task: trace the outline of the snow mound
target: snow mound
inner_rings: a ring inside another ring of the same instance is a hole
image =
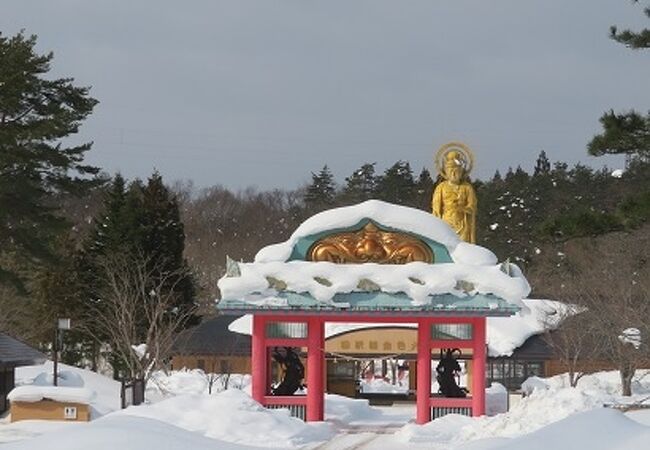
[[[154,404],[130,407],[110,416],[123,415],[149,418],[172,424],[186,430],[199,433],[207,437],[233,443],[270,448],[283,448],[300,446],[329,439],[334,434],[331,425],[324,423],[308,424],[289,415],[289,411],[284,409],[274,410],[266,409],[240,390],[232,389],[218,394],[208,395],[181,395],[164,400]]]
[[[629,450],[650,448],[650,427],[639,424],[618,411],[604,408],[599,408],[577,414],[521,437],[496,445],[482,448],[486,449],[503,450],[546,450],[550,449],[561,450],[587,449],[592,450]],[[477,448],[468,446],[459,449]]]
[[[620,396],[620,381],[616,371],[588,375],[581,379],[576,388],[569,387],[568,378],[566,374],[546,379],[531,380],[529,384],[532,393],[510,408],[509,412],[490,417],[471,418],[455,415],[448,415],[424,425],[407,424],[394,435],[399,442],[430,442],[442,445],[448,448],[474,441],[474,443],[463,448],[502,448],[489,446],[483,447],[478,444],[483,441],[501,445],[505,442],[502,438],[518,438],[568,418],[573,419],[576,415],[589,411],[596,419],[606,417],[616,417],[624,422],[628,420],[621,413],[602,407],[607,404],[639,402],[650,397],[650,371],[640,371],[635,382],[635,396],[626,399]],[[554,446],[550,445],[544,448],[562,449],[593,448],[574,440],[572,446]],[[519,447],[510,447],[510,442],[521,442],[517,439],[507,443],[505,448],[537,448],[521,444]],[[585,429],[580,439],[590,439],[590,435]],[[649,446],[629,447],[613,447],[614,448],[650,448]],[[608,411],[601,414],[593,411]],[[604,446],[595,448],[611,448]]]
[[[250,389],[251,376],[247,374],[206,374],[202,369],[181,369],[181,370],[166,372],[160,371],[155,371],[147,384],[146,391],[146,397],[149,402],[156,402],[172,396],[183,395],[191,395],[206,394],[210,393],[209,384],[211,380],[213,383],[211,393],[217,393],[232,388],[246,391]]]
[[[325,401],[325,416],[327,420],[339,421],[345,423],[375,419],[382,415],[378,409],[370,407],[368,399],[355,399],[333,394],[327,394]]]
[[[127,450],[145,449],[176,450],[201,449],[240,450],[251,450],[251,447],[214,440],[160,421],[136,417],[110,416],[81,426],[67,427],[30,439],[2,445],[3,450],[75,450],[79,449],[108,450],[120,449]]]
[[[453,414],[449,414],[423,425],[408,424],[397,431],[394,435],[396,441],[404,443],[444,443],[449,444],[455,441],[459,430],[471,425],[474,419],[463,415]]]

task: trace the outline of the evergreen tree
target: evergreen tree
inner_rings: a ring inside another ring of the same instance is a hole
[[[378,196],[383,200],[393,203],[403,205],[412,205],[414,202],[415,183],[412,170],[409,163],[405,161],[399,161],[385,171],[383,176],[378,183]]]
[[[649,159],[650,155],[650,112],[644,115],[634,111],[618,114],[611,110],[603,115],[600,119],[603,129],[602,133],[594,137],[588,145],[588,153],[597,157],[604,154],[623,154]],[[611,26],[610,35],[612,39],[632,49],[650,49],[650,29],[645,28],[637,32],[628,30],[619,32],[616,26]],[[643,11],[647,18],[650,18],[650,7],[646,7]],[[633,1],[638,4],[638,0]]]
[[[644,116],[634,111],[618,114],[613,111],[609,111],[599,119],[603,127],[603,132],[595,136],[588,145],[588,154],[595,156],[600,156],[606,154],[623,154],[631,156],[640,156],[646,158],[650,158],[650,112]]]
[[[336,187],[333,175],[327,165],[325,165],[318,174],[312,173],[312,182],[307,188],[304,198],[305,203],[308,208],[312,210],[316,210],[333,205],[336,192]]]
[[[342,195],[345,201],[351,203],[358,203],[372,198],[375,194],[377,187],[377,180],[378,178],[375,173],[375,163],[367,163],[364,164],[350,176],[346,178],[346,183]]]
[[[35,50],[36,36],[25,37],[22,32],[10,38],[0,36],[0,283],[11,283],[18,288],[24,288],[24,277],[19,276],[16,268],[25,265],[39,265],[53,258],[51,243],[66,227],[66,222],[59,214],[52,201],[54,196],[64,193],[81,193],[94,182],[86,177],[98,173],[97,168],[82,164],[84,155],[91,147],[90,143],[70,147],[64,146],[61,140],[77,132],[82,122],[92,111],[97,101],[88,95],[89,89],[85,87],[74,87],[72,78],[47,79],[53,54],[38,55]],[[11,266],[6,264],[7,260],[14,262]]]
[[[428,169],[423,168],[419,176],[415,186],[415,193],[416,197],[414,206],[425,211],[431,211],[432,207],[431,202],[432,202],[432,198],[434,182]]]
[[[617,26],[610,26],[610,32],[611,38],[623,44],[632,49],[646,49],[650,48],[650,29],[645,28],[637,32],[626,30],[619,32]],[[650,18],[650,7],[646,7],[643,11],[646,17]],[[633,0],[636,4],[639,0]]]
[[[534,171],[534,176],[547,175],[550,173],[551,166],[550,162],[547,157],[546,152],[542,150],[539,155],[537,159]]]
[[[195,294],[194,283],[183,255],[185,244],[185,237],[183,223],[181,222],[178,204],[175,198],[164,184],[159,173],[155,172],[149,179],[142,191],[142,206],[140,210],[140,231],[141,240],[137,245],[143,253],[166,272],[172,273],[179,272],[179,277],[170,278],[170,287],[180,295],[176,307],[193,307]]]

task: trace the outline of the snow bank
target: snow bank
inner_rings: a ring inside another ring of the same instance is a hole
[[[326,440],[334,434],[330,425],[325,423],[308,424],[290,416],[288,410],[268,410],[240,390],[232,389],[217,394],[209,395],[181,395],[164,400],[154,404],[130,407],[110,416],[123,415],[143,417],[157,420],[178,426],[186,430],[196,432],[207,437],[233,443],[270,448],[288,448]]]
[[[86,404],[90,404],[96,395],[95,392],[88,389],[75,387],[46,386],[26,385],[14,388],[6,397],[12,402],[38,402],[45,399],[62,402]]]
[[[446,445],[448,448],[468,442],[497,438],[516,438],[541,429],[554,423],[587,411],[608,409],[607,416],[611,412],[609,408],[602,408],[607,404],[632,403],[650,399],[650,377],[646,376],[650,371],[641,371],[635,381],[635,395],[629,399],[620,396],[620,383],[617,372],[613,371],[589,375],[580,380],[577,388],[570,388],[566,374],[546,379],[536,379],[529,383],[531,393],[515,405],[506,413],[490,417],[471,418],[455,415],[449,415],[422,426],[409,424],[400,429],[395,435],[395,439],[401,442],[421,442],[429,440],[433,443]],[[549,447],[554,449],[563,448],[571,449],[580,448],[592,448],[574,443],[572,447]],[[530,448],[524,444],[518,447],[503,447],[506,448]],[[612,417],[621,417],[626,420],[618,411]],[[502,444],[503,440],[490,441]],[[623,448],[647,448],[645,447],[619,447]],[[588,435],[583,434],[581,439]],[[601,417],[597,412],[596,417]]]
[[[244,390],[246,392],[250,390],[251,376],[248,374],[206,374],[203,370],[197,369],[184,369],[180,370],[167,372],[159,371],[155,371],[147,384],[146,391],[146,397],[148,401],[155,402],[162,400],[171,396],[182,395],[187,395],[208,394],[210,391],[209,384],[212,380],[212,393],[222,392],[228,388]]]
[[[620,412],[610,409],[599,408],[577,414],[521,437],[509,441],[481,447],[474,445],[463,446],[458,448],[467,450],[478,448],[500,450],[546,450],[550,449],[561,450],[587,449],[592,450],[638,450],[650,448],[650,427],[642,425],[630,419]]]
[[[211,439],[164,422],[138,417],[110,416],[81,426],[67,427],[27,440],[9,443],[2,445],[3,450],[112,450],[116,449],[129,450],[147,449],[172,450],[204,449],[237,450],[251,450],[251,447]]]

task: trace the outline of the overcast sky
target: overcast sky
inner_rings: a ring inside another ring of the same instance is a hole
[[[473,148],[478,159],[474,177],[485,178],[519,164],[530,170],[541,148],[553,159],[614,167],[623,165],[619,158],[597,159],[586,156],[586,144],[599,129],[598,119],[605,110],[650,109],[650,54],[631,51],[607,38],[610,24],[636,29],[647,24],[640,6],[625,0],[358,1],[348,0],[173,1],[1,0],[0,31],[12,35],[22,28],[39,36],[39,51],[54,51],[54,75],[74,77],[79,85],[92,85],[92,95],[101,101],[79,137],[96,142],[87,159],[111,173],[145,177],[156,167],[167,180],[192,179],[198,187],[220,184],[237,190],[246,186],[292,188],[310,180],[309,174],[328,163],[340,182],[364,162],[375,162],[381,171],[399,159],[410,161],[416,172],[431,164],[435,148],[450,140],[462,140]]]

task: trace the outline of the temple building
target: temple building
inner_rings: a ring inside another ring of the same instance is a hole
[[[418,424],[451,412],[477,416],[484,414],[487,360],[486,318],[508,318],[519,312],[530,313],[524,301],[530,291],[530,286],[517,266],[508,262],[500,263],[488,249],[461,240],[448,223],[421,210],[371,200],[357,205],[324,211],[305,221],[286,242],[262,248],[251,263],[228,262],[227,273],[218,283],[223,297],[216,306],[222,315],[252,315],[251,357],[252,397],[269,408],[289,408],[293,414],[309,421],[323,420],[327,374],[325,326],[354,323],[398,325],[405,329],[415,327],[416,339],[407,341],[407,333],[395,342],[371,338],[350,340],[339,339],[337,351],[330,349],[329,353],[345,355],[345,350],[410,355],[409,374],[414,380]],[[432,379],[438,381],[439,392],[431,392]],[[278,385],[275,374],[278,370],[284,373]],[[434,359],[439,360],[434,375],[431,368]],[[465,382],[459,378],[461,371],[467,374]],[[338,341],[329,339],[330,347]]]

